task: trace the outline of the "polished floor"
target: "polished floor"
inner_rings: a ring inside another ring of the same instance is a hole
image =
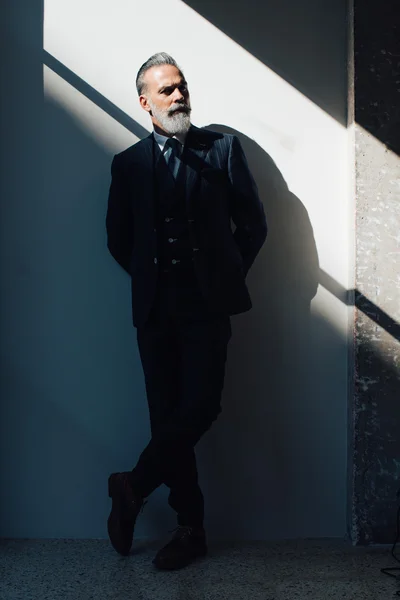
[[[155,571],[151,560],[161,543],[138,541],[130,557],[123,558],[114,553],[108,542],[103,540],[1,540],[0,545],[0,600],[257,600],[388,600],[395,597],[396,590],[400,588],[400,582],[380,573],[381,567],[396,566],[388,548],[355,548],[341,541],[303,541],[275,543],[211,543],[209,557],[179,572],[168,573]]]

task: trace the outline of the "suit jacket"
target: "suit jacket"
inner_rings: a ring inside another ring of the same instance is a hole
[[[267,226],[263,206],[259,199],[256,184],[249,170],[239,139],[233,135],[217,133],[191,126],[181,158],[184,171],[186,212],[189,222],[193,247],[198,249],[193,255],[194,266],[201,289],[211,309],[220,313],[231,315],[247,311],[252,306],[245,280],[247,273],[263,244],[267,234]],[[155,297],[158,275],[156,210],[155,205],[158,183],[155,174],[158,161],[162,156],[152,134],[114,157],[111,169],[112,178],[110,187],[106,223],[108,249],[117,262],[130,274],[132,285],[132,306],[133,322],[136,327],[143,325],[146,321]]]

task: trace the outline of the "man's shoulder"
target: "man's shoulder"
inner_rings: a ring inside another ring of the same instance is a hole
[[[232,141],[235,136],[222,130],[215,129],[208,126],[198,127],[192,125],[191,130],[191,137],[198,143],[205,146],[219,145],[221,149],[225,147],[227,148],[231,145]],[[153,135],[150,134],[124,150],[116,154],[114,160],[121,166],[132,164],[131,163],[143,160],[143,157],[147,155],[153,144]]]
[[[114,158],[120,165],[128,164],[143,156],[145,152],[152,144],[153,138],[152,133],[124,150],[116,154]]]
[[[193,127],[194,133],[197,138],[207,144],[210,145],[216,144],[229,145],[234,137],[234,135],[226,132],[222,130],[215,129],[211,126],[199,127]]]

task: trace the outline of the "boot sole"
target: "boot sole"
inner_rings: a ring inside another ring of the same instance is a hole
[[[178,565],[166,564],[162,565],[161,563],[157,563],[156,559],[153,560],[153,564],[156,569],[162,571],[170,571],[179,570],[185,568],[189,566],[193,563],[201,560],[207,557],[208,553],[208,549],[206,549],[202,552],[198,552],[195,556],[191,557],[188,561],[182,564]]]

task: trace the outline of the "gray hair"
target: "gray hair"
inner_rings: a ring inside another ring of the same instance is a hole
[[[171,56],[164,52],[160,52],[155,54],[148,59],[140,68],[137,74],[136,81],[136,86],[139,97],[144,92],[146,86],[144,80],[145,73],[151,68],[155,66],[171,65],[177,68],[182,76],[183,78],[183,72]]]

